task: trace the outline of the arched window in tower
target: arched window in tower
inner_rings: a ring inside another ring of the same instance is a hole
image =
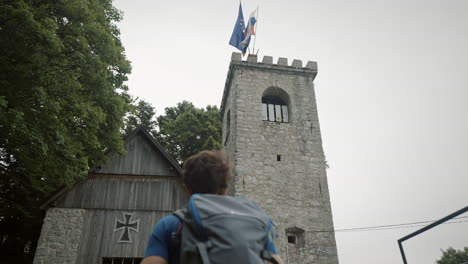
[[[285,123],[290,122],[289,100],[289,96],[283,89],[276,87],[271,87],[266,89],[262,96],[262,118],[264,121],[281,122]]]
[[[226,130],[224,143],[225,147],[229,138],[230,132],[231,121],[230,114],[230,110],[228,110],[226,117]]]
[[[226,127],[226,131],[228,131],[229,133],[230,129],[231,121],[230,114],[230,110],[228,110],[227,114]]]

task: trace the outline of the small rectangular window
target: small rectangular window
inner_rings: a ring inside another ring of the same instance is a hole
[[[297,247],[302,248],[305,246],[305,230],[296,227],[292,227],[290,228],[286,228],[286,235],[288,243],[293,244]]]
[[[277,155],[277,161],[281,161],[281,155]]]

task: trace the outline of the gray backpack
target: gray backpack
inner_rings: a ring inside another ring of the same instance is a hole
[[[273,231],[273,225],[270,217],[259,208],[256,203],[245,198],[220,195],[202,194],[204,195],[195,194],[190,198],[188,206],[173,213],[183,221],[182,232],[182,237],[180,251],[180,259],[182,264],[237,264],[241,263],[246,264],[264,264],[266,259],[276,264],[269,251],[264,250],[268,241],[268,237]]]

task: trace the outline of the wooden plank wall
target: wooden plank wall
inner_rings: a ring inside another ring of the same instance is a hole
[[[55,207],[93,209],[110,209],[133,210],[145,210],[170,211],[178,208],[184,204],[186,200],[186,195],[180,183],[180,178],[167,177],[169,178],[122,176],[97,177],[89,179],[80,184],[69,191],[55,202]]]
[[[124,156],[116,154],[112,155],[106,164],[100,164],[101,168],[96,170],[97,173],[108,174],[137,175],[153,175],[176,176],[177,173],[174,167],[162,154],[143,134],[140,133],[125,143],[125,148],[128,153]]]
[[[181,207],[186,203],[186,195],[179,182],[179,178],[173,177],[164,178],[148,177],[101,176],[96,178],[92,178],[75,187],[56,202],[56,206],[60,207],[83,208],[87,209],[84,219],[82,236],[78,253],[77,264],[102,264],[102,257],[143,257],[149,236],[154,226],[160,218],[170,214]],[[123,213],[133,213],[132,221],[139,220],[139,232],[130,231],[131,243],[118,243],[122,230],[114,231],[116,220],[124,221]]]
[[[77,264],[102,264],[102,257],[143,257],[146,249],[148,239],[156,222],[161,218],[171,213],[168,212],[148,211],[96,210],[93,209],[86,212],[83,227],[84,228],[78,253]],[[123,220],[122,212],[127,212],[134,213],[132,220],[140,219],[139,228],[139,232],[130,231],[130,235],[132,243],[118,243],[122,230],[114,231],[115,223],[116,219]]]
[[[142,133],[137,133],[133,138],[129,138],[125,145],[127,156],[111,155],[108,162],[94,171],[92,176],[66,192],[54,202],[52,206],[67,208],[80,208],[87,209],[84,219],[83,231],[78,252],[77,263],[86,264],[101,264],[103,256],[112,258],[121,257],[143,257],[148,238],[156,222],[163,217],[182,207],[186,202],[186,194],[182,187],[179,172],[166,158],[156,146]],[[117,220],[124,221],[123,213],[133,213],[132,221],[139,219],[139,232],[130,231],[131,243],[118,242],[123,230],[114,231]]]

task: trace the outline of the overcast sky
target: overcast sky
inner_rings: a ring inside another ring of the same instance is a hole
[[[260,58],[265,55],[295,59],[318,61],[319,70],[315,83],[318,108],[325,153],[330,167],[328,175],[335,229],[351,228],[436,220],[468,205],[468,1],[464,0],[387,0],[324,1],[310,0],[243,0],[244,18],[259,5],[257,46]],[[197,107],[220,104],[231,53],[236,50],[228,44],[237,15],[239,2],[234,0],[176,1],[142,1],[116,0],[115,4],[124,14],[124,20],[119,25],[127,56],[132,63],[133,71],[129,79],[130,93],[153,104],[158,114],[184,100],[192,101]],[[396,240],[421,227],[376,231],[354,232],[337,232],[336,237],[340,264],[374,263],[387,264],[402,263]],[[404,243],[409,263],[433,263],[441,254],[439,249],[468,247],[468,212],[459,220],[463,222],[439,226]]]

